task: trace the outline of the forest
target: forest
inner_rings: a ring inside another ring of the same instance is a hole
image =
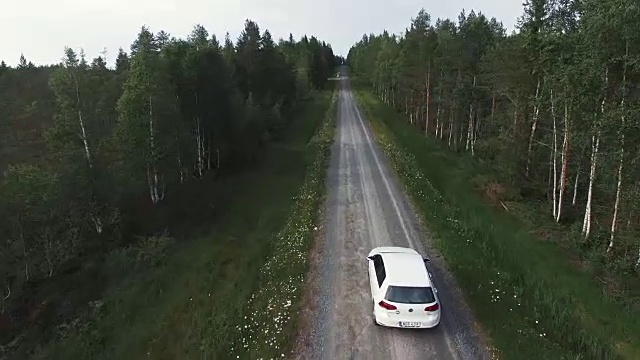
[[[403,34],[365,35],[349,52],[347,61],[353,72],[387,104],[407,116],[408,121],[426,136],[440,141],[453,151],[468,154],[495,170],[499,181],[493,188],[506,212],[511,203],[525,204],[532,220],[541,226],[546,220],[553,223],[553,231],[545,236],[568,247],[592,265],[614,275],[629,279],[637,278],[640,271],[640,103],[640,34],[636,29],[640,19],[640,4],[632,0],[597,1],[593,0],[527,0],[515,31],[509,35],[500,21],[475,11],[461,12],[456,21],[438,18],[433,24],[430,14],[424,10],[420,11]]]
[[[60,292],[73,289],[81,272],[99,288],[108,278],[98,276],[95,269],[111,253],[136,243],[159,241],[158,234],[169,234],[180,240],[207,224],[209,214],[226,211],[204,201],[203,194],[216,184],[213,180],[260,163],[265,155],[265,144],[277,139],[299,111],[300,105],[316,91],[325,88],[339,58],[334,55],[330,45],[312,36],[275,41],[268,30],[261,31],[257,23],[247,20],[243,31],[234,44],[228,33],[222,43],[199,24],[185,40],[161,31],[154,33],[144,25],[128,51],[120,49],[113,67],[107,65],[106,54],[89,60],[81,49],[65,48],[59,64],[36,66],[22,55],[17,68],[10,67],[3,61],[0,66],[0,166],[3,176],[0,185],[0,285],[2,291],[0,317],[0,342],[11,341],[25,326],[32,326],[44,312],[66,314],[64,299],[51,299],[53,286]],[[141,251],[139,256],[153,256]]]

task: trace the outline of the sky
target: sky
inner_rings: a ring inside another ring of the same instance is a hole
[[[153,33],[163,30],[176,37],[185,38],[196,24],[201,24],[222,42],[227,31],[235,42],[243,28],[245,19],[256,21],[262,31],[268,29],[274,39],[287,38],[291,32],[297,40],[305,34],[330,43],[336,55],[346,56],[351,46],[362,38],[363,34],[380,33],[384,30],[398,34],[406,29],[422,7],[431,15],[433,24],[438,17],[456,20],[461,10],[481,12],[488,17],[495,17],[503,23],[509,33],[513,30],[517,19],[522,13],[522,0],[327,0],[321,1],[299,0],[27,0],[9,2],[0,13],[0,58],[12,67],[17,64],[21,53],[30,61],[37,65],[59,63],[66,45],[77,50],[83,48],[89,60],[100,55],[106,47],[107,63],[113,64],[120,46],[127,52],[143,24],[147,25]]]

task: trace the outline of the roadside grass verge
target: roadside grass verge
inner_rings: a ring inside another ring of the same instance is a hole
[[[292,350],[292,344],[299,320],[296,315],[299,314],[303,284],[309,269],[308,255],[317,226],[317,218],[325,193],[325,180],[330,152],[330,147],[334,140],[336,94],[335,92],[324,121],[310,143],[315,158],[308,167],[303,185],[294,199],[295,203],[285,227],[276,235],[274,252],[262,269],[257,291],[252,294],[248,303],[250,313],[245,317],[245,321],[237,326],[233,336],[237,340],[231,354],[233,358],[246,359],[283,358],[289,355]]]
[[[472,182],[477,173],[477,166],[472,158],[453,153],[436,141],[428,138],[407,123],[401,114],[379,101],[369,91],[357,91],[356,95],[366,114],[378,143],[390,160],[428,226],[436,245],[441,251],[481,325],[491,339],[495,355],[503,359],[640,359],[640,315],[637,310],[629,310],[612,300],[603,288],[591,275],[572,266],[563,250],[553,243],[541,241],[531,234],[532,227],[514,216],[499,212],[474,190]]]
[[[335,92],[323,90],[307,101],[301,113],[286,130],[283,140],[269,144],[265,161],[255,167],[197,185],[215,187],[210,199],[217,210],[211,210],[211,226],[208,235],[182,241],[165,236],[149,238],[136,247],[116,251],[107,255],[104,271],[124,273],[124,280],[110,284],[99,301],[93,304],[87,313],[59,327],[50,342],[14,353],[15,358],[54,359],[182,359],[191,358],[226,359],[242,348],[242,336],[249,336],[251,328],[260,339],[264,339],[263,328],[273,328],[274,312],[282,311],[288,300],[292,303],[287,309],[295,309],[297,297],[277,285],[283,282],[297,288],[306,265],[304,258],[313,230],[312,223],[324,187],[319,185],[324,176],[327,141],[333,118],[327,118],[335,98]],[[273,357],[274,349],[265,346],[253,347],[254,340],[240,358]],[[277,338],[278,350],[289,348],[287,334],[290,320],[279,321],[285,328]],[[272,299],[273,305],[268,309],[263,299]]]

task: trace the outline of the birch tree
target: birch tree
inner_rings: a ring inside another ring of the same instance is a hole
[[[464,150],[491,163],[498,171],[500,181],[513,187],[528,205],[538,210],[539,202],[544,199],[545,215],[568,234],[575,230],[584,240],[579,251],[607,254],[610,267],[630,269],[636,267],[640,229],[637,225],[639,161],[640,134],[637,121],[630,121],[638,116],[640,95],[638,88],[640,41],[637,24],[640,19],[640,7],[632,0],[617,0],[604,4],[594,0],[530,0],[525,3],[525,11],[518,24],[519,32],[507,36],[498,21],[473,12],[460,12],[457,23],[447,19],[439,19],[420,33],[413,18],[406,32],[395,37],[386,31],[378,35],[366,35],[350,49],[347,59],[355,73],[371,82],[372,90],[385,102],[405,114],[408,122],[456,151]],[[421,43],[436,44],[432,52],[428,46],[419,47]],[[417,18],[427,19],[426,13],[420,12]],[[395,52],[393,64],[387,59]]]
[[[118,102],[118,109],[120,120],[116,129],[116,134],[124,170],[124,176],[138,186],[146,182],[151,202],[155,205],[164,199],[168,179],[175,167],[171,167],[167,152],[171,143],[171,131],[167,131],[173,121],[178,121],[177,105],[173,89],[165,71],[166,62],[159,56],[159,47],[154,36],[147,28],[143,27],[136,41],[132,47],[132,55],[128,78],[124,86],[123,93]]]

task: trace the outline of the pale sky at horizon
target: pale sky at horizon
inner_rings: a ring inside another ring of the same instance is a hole
[[[17,64],[21,53],[36,65],[59,63],[66,45],[75,49],[84,48],[88,60],[100,55],[103,48],[107,48],[107,63],[112,64],[120,46],[127,52],[142,25],[147,25],[153,33],[163,30],[176,37],[185,38],[196,24],[201,24],[222,42],[227,31],[235,42],[247,18],[256,21],[262,31],[268,29],[275,40],[288,37],[290,31],[297,40],[304,34],[313,35],[331,44],[335,54],[346,56],[350,47],[366,33],[378,34],[385,30],[397,34],[405,30],[422,7],[431,15],[433,24],[438,17],[455,20],[463,7],[468,14],[472,9],[503,22],[509,33],[513,30],[517,19],[522,13],[522,0],[452,0],[435,2],[412,0],[356,0],[348,1],[326,0],[321,2],[322,6],[313,6],[314,2],[307,0],[208,0],[111,0],[107,1],[85,0],[33,0],[29,1],[16,1],[6,5],[0,16],[0,59],[13,67]]]

